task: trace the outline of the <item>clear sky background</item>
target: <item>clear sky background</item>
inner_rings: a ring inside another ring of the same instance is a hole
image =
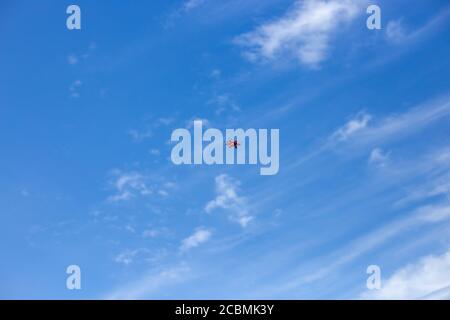
[[[329,299],[450,297],[450,7],[447,0],[375,1],[382,9],[382,30],[367,30],[367,1],[208,0],[164,1],[74,1],[82,9],[82,30],[68,31],[66,25],[68,1],[2,1],[0,10],[0,298],[135,299],[179,298],[202,299],[222,298]],[[175,128],[190,128],[194,119],[202,119],[207,126],[217,128],[280,128],[280,172],[273,176],[260,176],[256,166],[174,166],[170,160],[170,135]],[[66,288],[66,267],[73,264],[81,266],[83,289],[71,291]],[[382,276],[382,290],[368,291],[366,285],[368,265],[379,265]]]

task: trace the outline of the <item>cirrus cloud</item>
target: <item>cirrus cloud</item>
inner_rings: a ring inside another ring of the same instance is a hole
[[[290,56],[296,57],[301,64],[311,67],[318,67],[320,63],[326,59],[328,54],[332,34],[336,31],[338,27],[353,20],[361,10],[361,4],[365,1],[360,1],[344,0],[340,1],[334,0],[327,1],[323,0],[307,0],[303,1],[297,1],[293,7],[282,17],[276,20],[269,22],[258,27],[252,31],[239,36],[234,40],[237,44],[245,48],[244,55],[252,61],[265,60],[275,60],[281,57]]]

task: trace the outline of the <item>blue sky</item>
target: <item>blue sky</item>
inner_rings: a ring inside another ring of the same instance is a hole
[[[220,298],[329,299],[449,297],[450,285],[450,41],[450,7],[447,1],[376,1],[382,12],[382,30],[367,30],[366,0],[271,1],[206,0],[166,1],[75,1],[82,11],[82,29],[69,31],[66,27],[68,1],[34,1],[3,1],[0,5],[0,217],[0,298],[129,299],[163,299],[170,298],[213,299]],[[213,128],[280,128],[280,172],[273,176],[261,176],[253,165],[174,166],[170,159],[172,130],[191,127],[196,118]],[[66,266],[79,264],[82,274],[82,290],[66,289]],[[366,285],[368,265],[379,265],[382,276],[382,290],[368,291]]]

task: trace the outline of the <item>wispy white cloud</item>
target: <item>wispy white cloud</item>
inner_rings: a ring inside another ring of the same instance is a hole
[[[385,166],[387,161],[389,160],[390,154],[383,151],[382,149],[378,148],[374,148],[371,152],[369,158],[369,164],[370,164],[382,167]]]
[[[395,205],[396,207],[401,206],[431,198],[441,196],[445,196],[450,199],[450,171],[448,171],[450,166],[450,162],[448,161],[444,163],[446,168],[440,168],[443,164],[438,161],[430,161],[429,166],[434,170],[445,170],[441,175],[440,173],[436,176],[433,174],[428,180],[419,185],[415,185],[411,188],[407,188],[407,195],[396,202]],[[433,153],[433,160],[439,160],[439,153]],[[448,160],[450,160],[450,156],[449,154]]]
[[[446,96],[410,109],[402,113],[392,115],[382,118],[377,121],[370,115],[364,112],[360,112],[356,117],[348,122],[332,134],[328,141],[328,146],[332,146],[338,142],[346,142],[356,144],[364,145],[381,142],[389,140],[398,139],[407,135],[415,133],[431,124],[444,118],[450,116],[450,97]]]
[[[422,26],[416,29],[413,29],[407,26],[403,18],[392,20],[387,23],[386,30],[386,36],[389,41],[395,44],[402,45],[415,42],[415,41],[425,37],[429,34],[434,30],[438,29],[441,24],[445,23],[450,15],[450,6],[442,10],[436,15],[429,20]]]
[[[171,124],[175,121],[175,118],[171,117],[161,117],[157,119],[155,126],[159,126],[162,125],[167,126]]]
[[[334,262],[323,268],[319,269],[315,272],[302,279],[306,281],[314,281],[325,276],[337,268],[355,259],[365,253],[385,243],[389,240],[401,234],[421,226],[435,224],[446,221],[450,219],[450,203],[441,203],[443,204],[429,205],[420,207],[411,214],[404,218],[392,222],[354,241],[340,251],[339,258],[335,259]]]
[[[131,233],[135,233],[136,231],[136,229],[131,225],[129,224],[125,226],[124,229],[129,232]]]
[[[113,202],[125,201],[137,196],[138,195],[148,195],[152,193],[151,189],[147,185],[145,181],[145,177],[141,174],[136,172],[122,172],[117,170],[112,173],[116,177],[111,183],[115,190],[116,190],[116,194],[108,197],[108,201]]]
[[[365,1],[351,0],[306,0],[304,1],[297,1],[293,7],[282,17],[274,21],[269,22],[260,26],[253,31],[242,35],[235,39],[236,43],[246,48],[245,56],[252,60],[274,60],[287,55],[295,57],[303,64],[312,67],[316,67],[327,58],[332,34],[344,24],[349,22],[356,18],[362,7],[361,5]]]
[[[393,114],[380,118],[376,118],[366,112],[362,111],[327,137],[325,141],[312,151],[286,167],[285,171],[299,166],[325,152],[340,146],[352,147],[355,150],[364,150],[375,145],[402,139],[420,131],[439,121],[443,121],[450,117],[450,95],[443,96],[429,101],[400,113]],[[450,152],[447,152],[447,156],[444,162],[450,157]],[[443,153],[442,157],[446,156]]]
[[[200,8],[204,6],[206,2],[206,0],[184,0],[181,4],[176,7],[175,10],[170,13],[165,22],[165,26],[166,28],[174,26],[176,20],[190,14]]]
[[[412,264],[410,264],[396,271],[387,279],[382,281],[382,286],[380,290],[374,290],[365,292],[360,295],[364,299],[450,299],[450,251],[447,252],[439,256],[427,256]]]
[[[140,142],[144,140],[153,136],[153,133],[151,129],[147,129],[143,131],[140,131],[135,129],[131,129],[126,133],[132,138],[134,142]]]
[[[154,238],[159,236],[160,235],[160,231],[153,229],[147,229],[142,232],[142,237],[147,238]]]
[[[155,148],[153,149],[152,149],[148,152],[152,155],[155,156],[159,156],[160,154],[160,150]]]
[[[434,291],[420,298],[423,300],[450,300],[450,286],[447,286]]]
[[[169,267],[164,269],[151,272],[144,277],[111,293],[106,296],[106,299],[118,299],[127,300],[151,298],[156,296],[158,292],[167,287],[187,281],[192,277],[192,272],[190,268],[184,265],[173,267]]]
[[[216,107],[215,114],[220,115],[228,110],[230,114],[232,114],[241,110],[239,106],[235,100],[228,94],[224,93],[226,94],[220,94],[216,95],[211,99],[208,101],[208,105],[213,105]]]
[[[183,251],[185,251],[196,247],[205,242],[209,240],[212,234],[212,231],[207,229],[201,228],[199,228],[190,236],[182,241],[180,248]]]
[[[132,264],[137,255],[143,253],[148,253],[148,251],[147,249],[139,248],[141,249],[130,250],[126,250],[115,257],[115,262],[126,265],[128,265]]]
[[[69,87],[69,89],[70,97],[74,98],[78,98],[80,97],[79,90],[82,85],[83,84],[81,80],[75,80]]]
[[[356,117],[348,121],[344,126],[340,128],[332,135],[332,139],[335,139],[340,141],[344,141],[350,138],[368,126],[369,122],[372,118],[372,116],[364,112],[361,112],[356,115]]]
[[[144,127],[140,129],[131,129],[127,131],[127,134],[132,138],[134,142],[141,142],[146,139],[153,137],[155,131],[159,128],[168,126],[175,122],[175,118],[171,117],[159,117],[161,118],[154,119],[150,121],[146,121],[146,123]],[[152,149],[155,150],[157,149]]]
[[[391,116],[383,119],[372,126],[368,126],[362,131],[358,138],[367,141],[373,141],[388,138],[392,138],[413,132],[415,132],[445,117],[450,115],[450,97],[446,97],[409,110],[405,113]]]
[[[78,57],[74,54],[70,54],[69,56],[68,54],[67,61],[70,65],[74,65],[78,63]]]
[[[302,266],[288,276],[284,282],[278,283],[274,286],[270,286],[260,289],[261,291],[266,290],[272,294],[285,294],[297,289],[306,287],[313,284],[320,284],[332,275],[341,274],[344,267],[359,258],[382,246],[396,237],[402,236],[407,232],[413,232],[424,226],[430,226],[447,225],[450,218],[450,204],[448,203],[437,204],[433,206],[425,206],[405,216],[383,226],[361,237],[355,238],[347,244],[325,255],[320,255],[316,261],[310,261],[310,266]],[[427,240],[435,242],[438,239],[444,239],[448,232],[448,228],[441,228],[438,234],[433,233],[433,237]],[[416,234],[413,236],[417,239],[422,236]],[[360,289],[357,289],[356,295],[360,294]],[[429,236],[425,235],[425,239]]]
[[[399,42],[403,40],[407,37],[405,28],[402,22],[402,20],[398,19],[400,20],[389,21],[386,28],[386,35],[388,39],[395,42]]]
[[[206,0],[187,0],[183,5],[183,10],[185,11],[189,11],[194,9],[202,5]]]
[[[211,79],[212,78],[216,78],[214,79],[220,78],[220,77],[222,73],[220,69],[213,69],[210,74]]]
[[[162,189],[160,189],[159,191],[158,189],[158,194],[163,197],[165,197],[169,196],[169,193],[166,191]]]
[[[130,266],[135,264],[154,265],[160,263],[167,256],[168,252],[165,248],[155,249],[151,249],[143,247],[138,248],[133,250],[127,249],[117,255],[114,259],[115,262],[126,266]]]
[[[172,189],[177,188],[177,184],[174,182],[168,181],[164,183],[164,187],[170,189]]]
[[[230,219],[238,223],[243,227],[245,227],[255,218],[250,213],[246,198],[238,195],[240,182],[224,174],[215,177],[216,198],[208,202],[205,207],[205,212],[210,213],[218,208],[223,209],[230,213]]]
[[[80,54],[71,53],[67,56],[67,60],[68,64],[73,66],[78,64],[80,61],[88,59],[91,55],[93,51],[97,48],[97,44],[94,42],[92,42],[89,46],[86,51]]]

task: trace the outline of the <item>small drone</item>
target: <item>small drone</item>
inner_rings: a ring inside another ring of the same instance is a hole
[[[231,140],[227,141],[227,145],[229,148],[233,148],[237,149],[237,147],[241,144],[239,143],[238,142],[235,138],[235,140]]]

